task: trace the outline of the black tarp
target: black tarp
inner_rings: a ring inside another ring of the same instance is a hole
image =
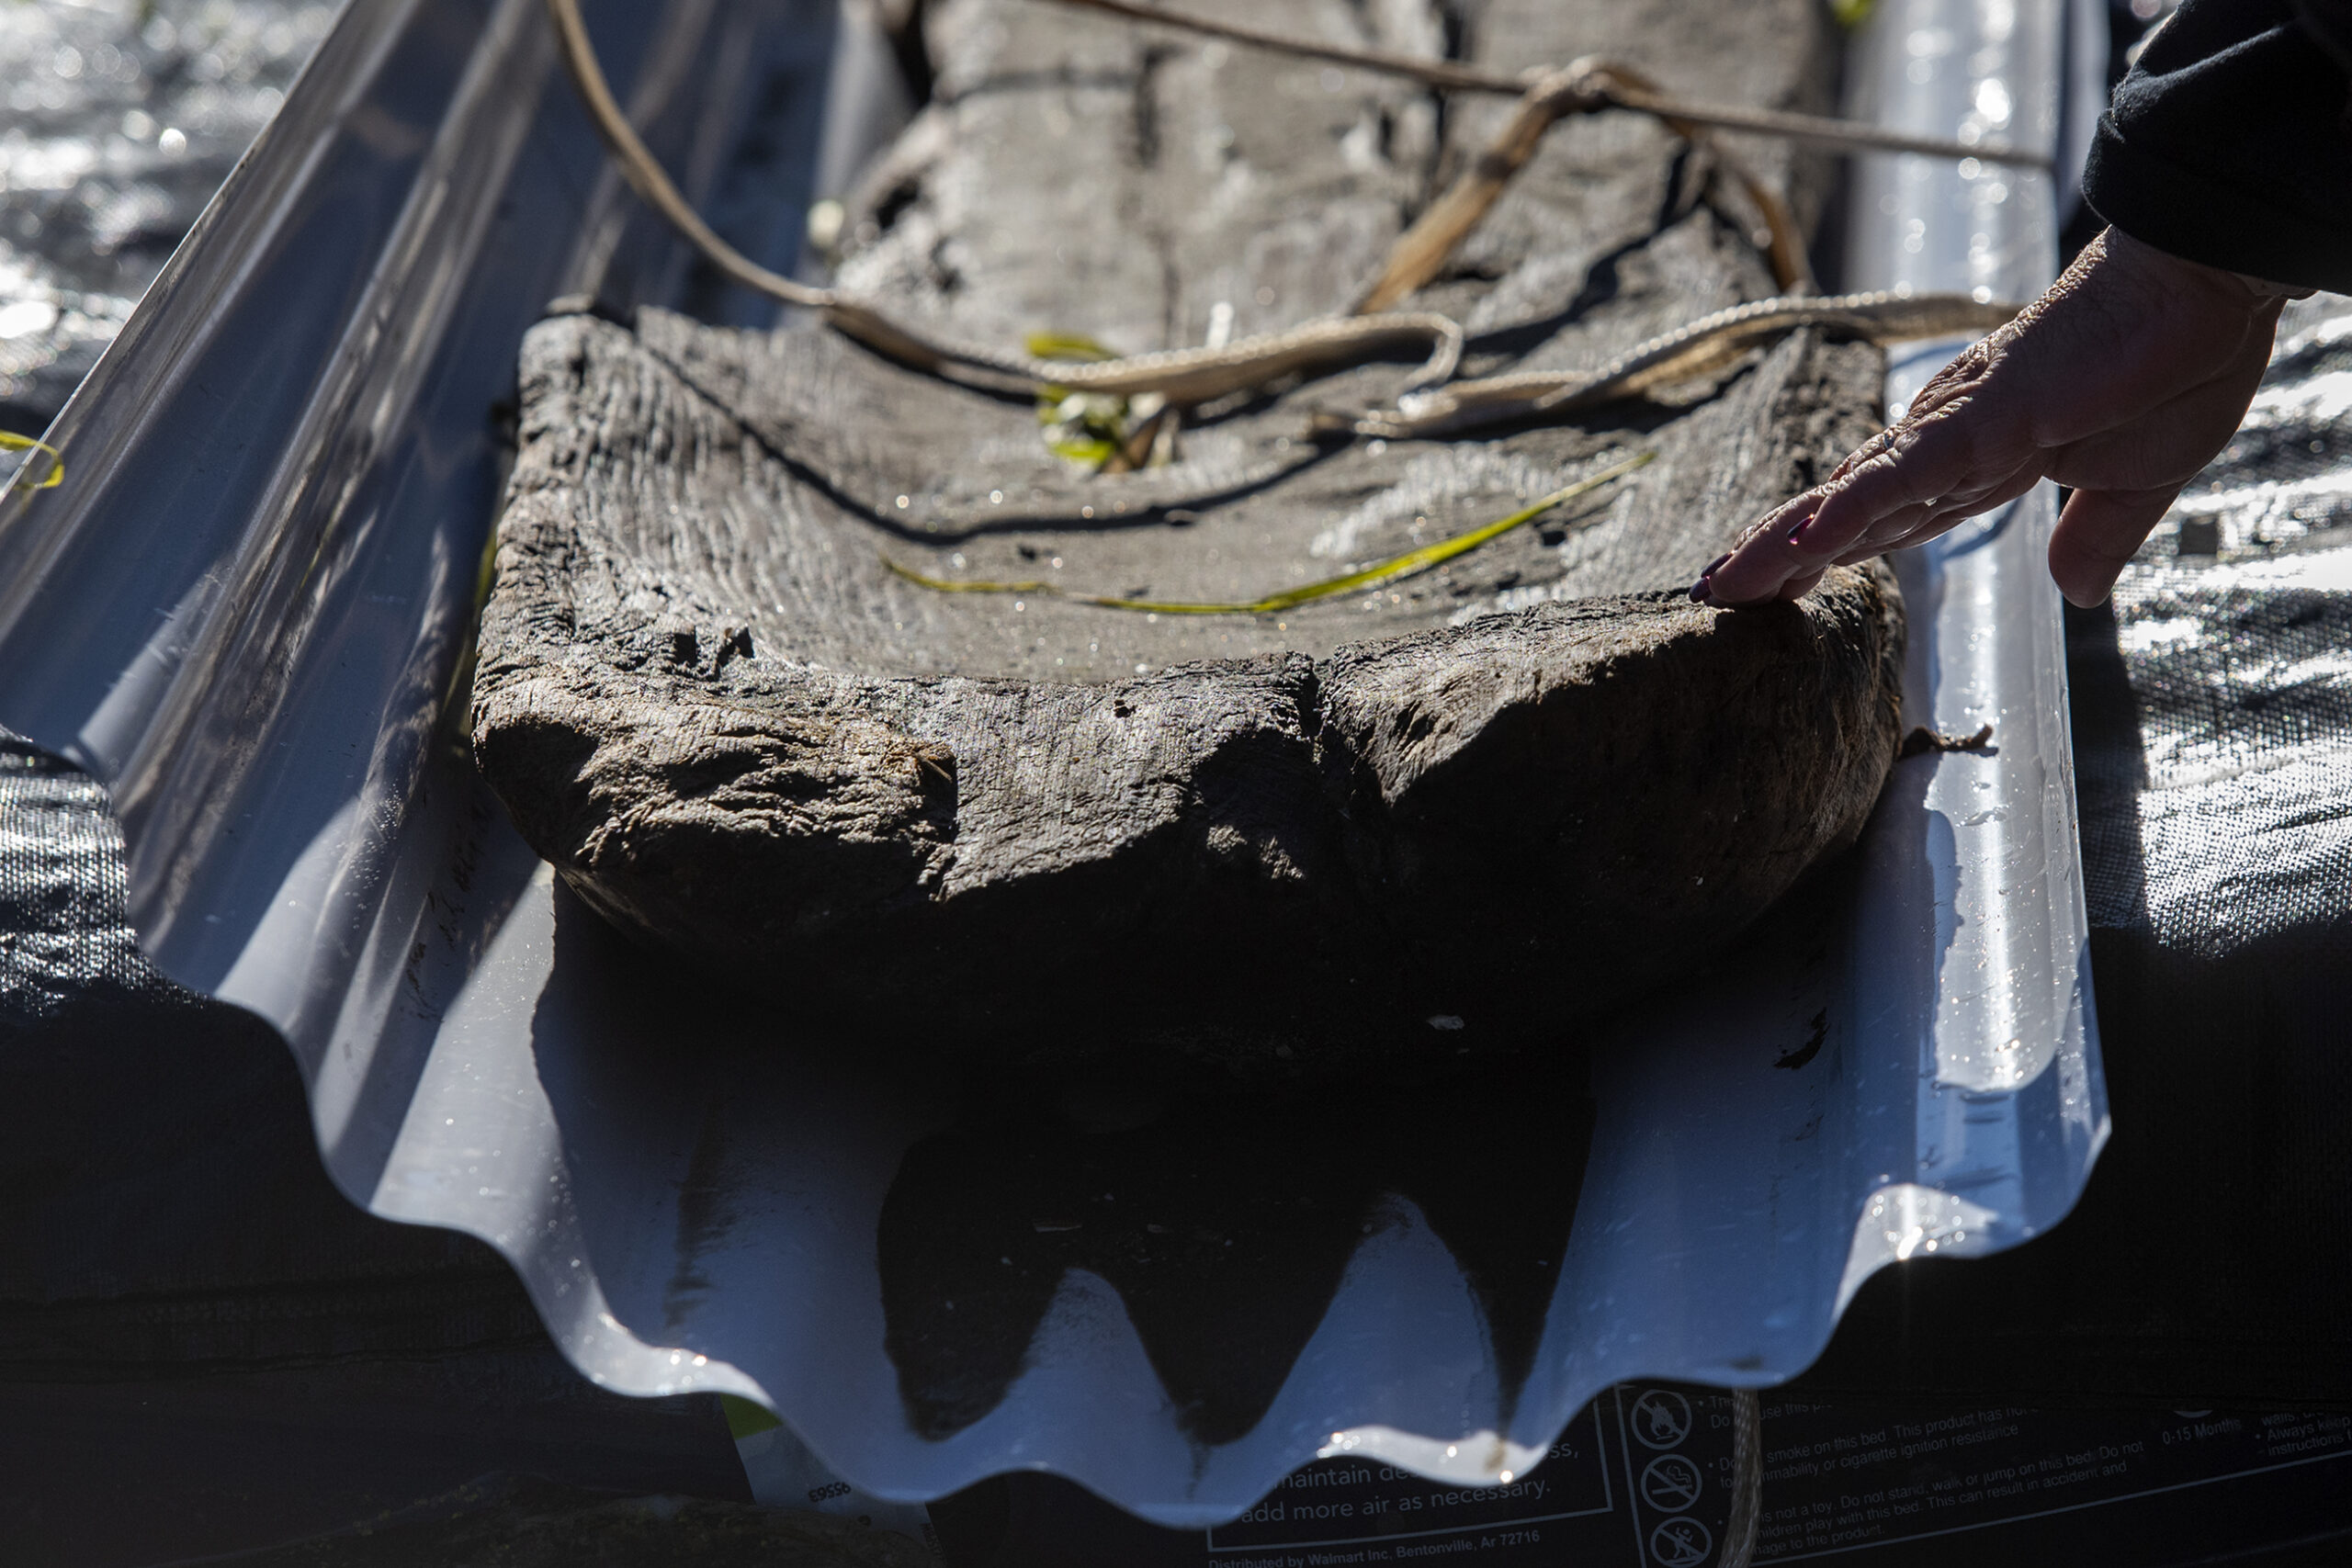
[[[143,961],[124,921],[121,841],[95,783],[21,743],[0,743],[0,1561],[104,1568],[249,1548],[338,1529],[474,1485],[489,1507],[507,1496],[501,1473],[544,1477],[539,1506],[572,1489],[749,1500],[739,1461],[714,1397],[638,1402],[598,1392],[561,1361],[504,1261],[470,1237],[372,1220],[334,1190],[321,1167],[295,1063],[277,1034],[247,1014],[175,987]]]
[[[2324,296],[2290,309],[2273,367],[2239,435],[2188,490],[2125,573],[2110,605],[2069,617],[2069,664],[2096,996],[2115,1131],[2077,1211],[2048,1238],[1982,1263],[1922,1262],[1885,1272],[1864,1288],[1810,1383],[1817,1387],[2067,1400],[2124,1399],[2185,1404],[2352,1404],[2352,299]]]

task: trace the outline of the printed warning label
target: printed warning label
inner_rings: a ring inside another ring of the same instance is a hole
[[[1617,1502],[1592,1409],[1577,1417],[1531,1472],[1497,1486],[1464,1486],[1430,1483],[1384,1463],[1343,1459],[1324,1461],[1295,1473],[1240,1518],[1210,1533],[1208,1555],[1221,1568],[1340,1568],[1371,1563],[1476,1562],[1479,1565],[1555,1562],[1570,1522],[1608,1516]]]
[[[1770,1394],[1763,1400],[1761,1519],[1754,1562],[1901,1563],[1902,1568],[1981,1568],[1989,1560],[2188,1564],[2257,1544],[2352,1537],[2352,1414],[2019,1409],[2012,1406],[1836,1406]],[[1012,1477],[1040,1491],[1019,1506],[972,1507],[969,1517],[1022,1533],[963,1561],[1042,1568],[1329,1568],[1418,1563],[1469,1568],[1714,1568],[1723,1559],[1735,1489],[1732,1399],[1692,1386],[1632,1383],[1612,1388],[1579,1415],[1536,1467],[1494,1488],[1430,1483],[1377,1461],[1340,1457],[1296,1472],[1240,1517],[1208,1533],[1151,1529],[1063,1483]]]
[[[1766,1401],[1765,1511],[1756,1562],[1791,1562],[1983,1529],[2231,1483],[2292,1469],[2335,1464],[2352,1473],[2352,1416],[2338,1415],[2231,1415],[2194,1411],[2141,1416],[1987,1407],[1922,1417],[1857,1421],[1855,1411]],[[2333,1490],[2346,1482],[2314,1475],[2310,1484]]]

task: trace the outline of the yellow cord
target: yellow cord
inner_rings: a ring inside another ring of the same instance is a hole
[[[48,475],[27,488],[37,491],[53,488],[61,483],[64,471],[61,453],[42,441],[6,431],[0,431],[0,451],[22,451],[45,453],[52,459]],[[7,486],[0,489],[11,488],[26,470],[20,468],[11,478]],[[27,458],[25,468],[29,468],[32,459]]]
[[[1104,608],[1176,615],[1267,615],[1414,575],[1458,558],[1563,504],[1654,461],[1657,452],[1649,450],[1569,485],[1506,517],[1445,541],[1422,547],[1348,574],[1278,592],[1255,601],[1227,603],[1169,602],[1074,593],[1045,581],[993,581],[932,578],[883,556],[884,566],[901,578],[935,592],[959,593],[1026,594],[1056,598]]]

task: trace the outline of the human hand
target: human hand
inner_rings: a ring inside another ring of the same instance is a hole
[[[1967,518],[2017,499],[2044,477],[2073,489],[2049,546],[2050,570],[2065,598],[2085,607],[2105,601],[2122,568],[2181,490],[2236,431],[2267,362],[2282,303],[2298,292],[2165,254],[2110,228],[2091,243],[2047,293],[2010,322],[1963,352],[1927,384],[1899,421],[1846,458],[1826,480],[1768,514],[1691,589],[1694,601],[1734,607],[1803,596],[1828,569],[1929,540]]]

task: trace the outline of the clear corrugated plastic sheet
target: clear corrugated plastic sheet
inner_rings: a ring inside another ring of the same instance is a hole
[[[281,100],[341,7],[290,0],[11,0],[0,4],[0,427],[35,434],[47,424],[117,333],[170,253]],[[15,454],[0,454],[0,474],[16,466]]]
[[[2086,750],[2084,761],[2090,917],[2098,927],[2147,930],[2160,946],[2207,959],[2226,959],[2269,936],[2340,922],[2352,897],[2352,298],[2324,295],[2288,307],[2272,365],[2240,432],[2212,466],[2188,489],[2123,574],[2114,597],[2115,638],[2137,711],[2140,752]]]
[[[2086,1015],[2057,607],[2037,558],[2046,493],[1909,564],[1911,717],[1958,733],[1995,721],[1996,750],[1903,762],[1838,910],[1666,996],[1605,1052],[1566,1248],[1542,1248],[1508,1378],[1491,1314],[1445,1239],[1533,1209],[1577,1169],[1565,1119],[1510,1132],[1503,1113],[1376,1140],[1336,1106],[1322,1175],[1410,1156],[1413,1191],[1353,1223],[1335,1288],[1293,1303],[1296,1345],[1258,1372],[1263,1414],[1240,1436],[1195,1430],[1109,1279],[1067,1269],[1032,1339],[983,1346],[1011,1380],[998,1404],[947,1438],[917,1429],[889,1344],[878,1235],[913,1151],[951,1121],[933,1085],[894,1083],[854,1048],[650,966],[565,897],[503,822],[450,739],[473,584],[500,479],[495,405],[512,396],[515,343],[547,299],[589,288],[616,302],[680,299],[675,247],[646,230],[563,89],[536,0],[390,0],[349,8],[274,124],[53,429],[69,482],[0,504],[0,717],[105,779],[130,848],[122,896],[145,949],[170,976],[267,1020],[291,1045],[334,1182],[377,1215],[479,1235],[514,1264],[567,1356],[622,1392],[725,1391],[768,1402],[842,1479],[898,1500],[936,1496],[1008,1467],[1047,1466],[1168,1524],[1226,1519],[1327,1444],[1456,1480],[1510,1480],[1601,1386],[1636,1375],[1761,1385],[1810,1362],[1859,1280],[1900,1257],[1998,1250],[2053,1223],[2073,1201],[2107,1127]],[[1908,129],[2055,142],[2062,9],[2000,0],[1884,0],[1851,65]],[[1854,283],[2030,295],[2051,276],[2052,198],[2040,175],[1881,157],[1860,166],[1871,229],[1901,248],[1858,261]],[[729,122],[727,101],[808,101],[808,82],[752,72],[753,45],[811,38],[815,1],[610,0],[589,18],[642,76],[621,89],[668,157]],[[989,1279],[1068,1215],[1007,1207],[1008,1243],[963,1259]],[[1295,1128],[1255,1140],[1269,1189],[1300,1186]],[[950,1199],[1018,1172],[986,1160],[930,1188]],[[1200,1346],[1189,1370],[1222,1372],[1243,1358],[1230,1337]],[[1216,1303],[1245,1328],[1282,1303],[1238,1291]],[[1932,369],[1932,354],[1897,366],[1898,388]],[[1544,1112],[1522,1084],[1505,1111]],[[1242,1191],[1234,1227],[1264,1207]]]

